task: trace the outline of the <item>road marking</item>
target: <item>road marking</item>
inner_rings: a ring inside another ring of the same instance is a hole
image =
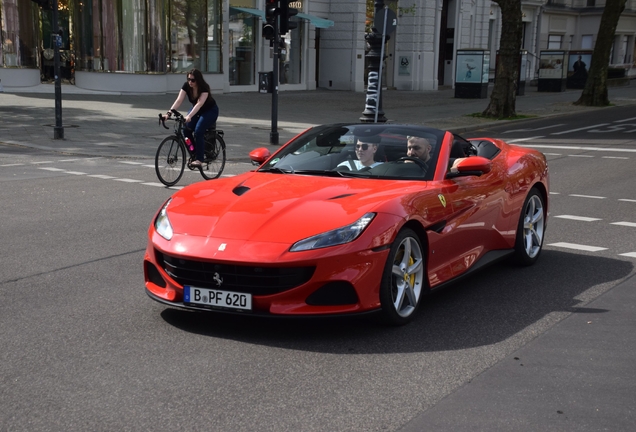
[[[126,178],[113,178],[113,180],[118,181],[129,183],[140,183],[144,181],[142,180],[132,179]]]
[[[63,171],[67,174],[78,175],[85,175],[88,173],[83,172],[71,171]]]
[[[560,242],[556,243],[548,244],[548,246],[551,246],[564,248],[592,252],[596,252],[604,250],[607,250],[607,248],[583,245],[563,242]]]
[[[543,153],[544,155],[549,156],[562,156],[562,154],[558,153]]]
[[[614,123],[620,123],[630,121],[636,120],[636,117],[632,117],[634,118],[630,118],[621,120],[615,120]]]
[[[114,179],[115,177],[107,175],[101,175],[97,174],[95,175],[89,175],[87,176],[97,178],[104,179]]]
[[[536,137],[521,138],[509,140],[506,142],[510,143],[514,143],[528,141],[530,140],[544,138],[544,136],[534,136]]]
[[[572,157],[590,158],[594,158],[596,156],[588,155],[583,155],[571,154],[567,156]]]
[[[628,202],[632,202],[636,203],[636,200],[632,199],[618,199],[619,201]]]
[[[547,129],[562,126],[566,125],[564,124],[554,124],[556,125],[545,126],[545,127],[530,129],[532,128],[522,129],[517,129],[504,132],[505,133],[522,132],[535,131]]]
[[[621,256],[631,257],[632,258],[636,258],[636,252],[627,252],[629,253],[618,254]]]
[[[627,157],[613,156],[602,156],[602,158],[609,159],[619,159],[628,160],[631,158]]]
[[[35,162],[31,162],[31,164],[35,165],[40,164],[45,164],[54,163],[54,161],[39,161]]]
[[[636,227],[636,223],[630,222],[620,221],[622,222],[614,222],[610,224],[615,225],[631,227]]]
[[[531,144],[527,145],[518,145],[522,147],[541,148],[546,148],[560,150],[574,150],[589,151],[612,152],[619,152],[636,153],[636,149],[624,148],[608,148],[592,147],[570,146],[550,145],[536,144]],[[511,140],[507,142],[512,142]]]
[[[140,184],[144,185],[159,187],[167,187],[164,184],[156,182],[147,182],[143,183]]]
[[[559,215],[554,217],[573,220],[590,222],[594,221],[603,220],[600,218],[595,218],[578,216],[570,215]]]
[[[558,195],[561,193],[557,192],[549,192],[550,195]]]
[[[70,162],[82,160],[86,160],[85,159],[77,158],[73,159],[67,159],[57,161],[59,162]]]
[[[0,165],[0,166],[4,167],[21,166],[26,165],[23,163],[16,163],[12,164],[8,164]]]
[[[145,164],[141,166],[144,166],[142,167],[155,168],[155,165],[151,165]]]
[[[577,194],[571,194],[568,196],[575,197],[589,198],[596,199],[606,199],[606,197],[594,196],[583,195]]]
[[[604,124],[599,124],[591,126],[564,131],[555,133],[550,134],[552,135],[561,135],[565,134],[579,131],[586,130],[593,128],[609,125],[609,123],[602,123]]]
[[[37,168],[41,170],[54,171],[66,171],[63,169],[51,167],[40,167],[42,168]]]
[[[144,163],[140,162],[126,161],[120,161],[118,162],[122,164],[137,165],[141,165]]]

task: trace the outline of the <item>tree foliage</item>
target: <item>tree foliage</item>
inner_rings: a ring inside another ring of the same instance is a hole
[[[516,95],[520,65],[520,53],[522,33],[522,16],[520,0],[492,0],[500,6],[502,17],[502,30],[498,58],[496,62],[496,75],[493,89],[488,107],[482,112],[483,116],[498,118],[508,118],[516,116]]]
[[[616,28],[621,14],[625,8],[626,0],[607,0],[604,8],[594,49],[590,68],[584,89],[580,97],[575,103],[576,105],[597,106],[605,106],[609,105],[607,85],[607,78],[611,49],[614,40]]]

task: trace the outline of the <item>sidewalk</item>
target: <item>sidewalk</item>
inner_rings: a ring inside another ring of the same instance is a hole
[[[7,88],[0,95],[0,142],[10,144],[69,154],[126,158],[149,158],[154,156],[158,143],[171,132],[158,125],[158,113],[168,111],[177,93],[150,95],[120,94],[88,91],[69,85],[62,86],[62,113],[64,140],[54,140],[55,112],[54,85],[44,84],[31,89]],[[492,123],[492,121],[467,116],[484,111],[490,99],[455,99],[453,89],[446,88],[437,91],[413,92],[389,90],[383,92],[383,110],[389,122],[419,124],[464,133]],[[283,143],[312,125],[341,122],[358,122],[364,109],[365,93],[318,90],[279,93],[278,119],[279,144]],[[224,130],[229,160],[247,161],[249,151],[257,147],[270,145],[272,94],[251,93],[214,94],[220,107],[219,128]],[[537,92],[537,87],[526,87],[525,95],[517,97],[517,113],[521,115],[550,116],[599,109],[571,105],[580,97],[581,89],[557,93]],[[609,88],[610,101],[615,105],[636,104],[636,85]]]

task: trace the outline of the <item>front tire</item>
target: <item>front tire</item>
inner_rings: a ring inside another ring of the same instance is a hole
[[[170,136],[162,141],[157,150],[155,161],[155,168],[158,179],[166,186],[173,186],[179,181],[183,174],[186,160],[185,155],[185,148],[176,136]]]
[[[406,228],[399,232],[392,246],[385,266],[380,289],[380,298],[382,314],[385,322],[391,325],[403,325],[412,320],[419,306],[425,283],[425,262],[420,241],[417,235],[413,230]]]
[[[530,189],[530,191],[523,205],[518,225],[515,244],[514,261],[518,264],[525,266],[533,265],[537,260],[542,250],[545,231],[545,211],[544,198],[537,188]]]

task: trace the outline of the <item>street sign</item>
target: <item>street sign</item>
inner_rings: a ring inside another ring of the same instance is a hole
[[[374,27],[378,33],[383,34],[383,30],[385,23],[385,14],[386,16],[386,35],[390,35],[394,32],[397,25],[397,18],[395,12],[390,9],[385,7],[375,13],[374,22]]]

